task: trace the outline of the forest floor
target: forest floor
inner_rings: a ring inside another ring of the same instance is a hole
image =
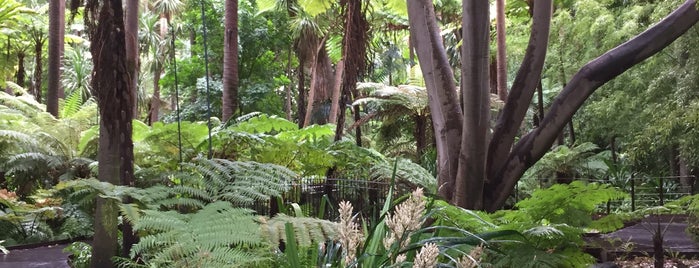
[[[63,250],[69,244],[60,244],[56,245],[50,245],[33,248],[19,249],[11,249],[9,254],[0,254],[0,268],[69,268],[67,261],[69,253],[64,253]]]

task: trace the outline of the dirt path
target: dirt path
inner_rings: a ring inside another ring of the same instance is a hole
[[[67,259],[69,254],[61,251],[68,245],[56,245],[52,246],[47,246],[29,249],[19,249],[11,250],[9,254],[5,255],[0,252],[0,268],[68,268]]]

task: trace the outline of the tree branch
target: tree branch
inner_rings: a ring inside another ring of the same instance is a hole
[[[604,84],[630,68],[660,51],[682,35],[695,24],[699,21],[699,15],[695,0],[689,0],[661,21],[642,33],[588,63],[577,72],[568,84],[556,98],[540,126],[529,133],[518,142],[510,155],[504,168],[497,171],[498,180],[488,186],[486,191],[489,211],[495,210],[502,206],[516,183],[523,173],[545,154],[553,143],[557,135],[589,96],[598,88]],[[488,191],[499,188],[500,191]]]
[[[511,148],[518,130],[524,118],[540,80],[542,70],[546,55],[552,11],[552,0],[543,0],[539,1],[535,1],[534,6],[532,29],[528,46],[524,58],[511,89],[508,99],[495,127],[492,139],[489,146],[487,165],[487,175],[489,179],[495,177],[496,173],[504,167],[506,160]]]

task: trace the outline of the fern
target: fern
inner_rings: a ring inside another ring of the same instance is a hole
[[[302,247],[311,247],[329,240],[335,240],[338,233],[338,224],[334,222],[314,218],[300,217],[291,217],[283,214],[279,214],[271,219],[262,221],[261,228],[262,236],[266,237],[270,243],[275,244],[286,241],[285,232],[285,223],[292,223],[297,243]]]
[[[165,212],[153,210],[144,210],[142,216],[133,222],[135,230],[146,234],[133,248],[130,254],[133,259],[137,254],[144,263],[151,266],[184,267],[222,267],[239,266],[267,261],[268,257],[264,253],[266,243],[259,233],[255,218],[249,210],[233,207],[227,202],[216,202],[206,206],[201,210],[193,214],[182,214],[172,211]],[[235,226],[230,225],[235,222]]]
[[[616,200],[626,198],[627,194],[607,185],[592,183],[587,184],[580,181],[575,181],[570,184],[557,184],[547,189],[534,192],[531,197],[517,203],[520,212],[518,216],[529,218],[531,222],[539,222],[543,220],[553,223],[562,223],[577,227],[584,227],[591,223],[591,215],[597,206],[605,203],[610,200]]]

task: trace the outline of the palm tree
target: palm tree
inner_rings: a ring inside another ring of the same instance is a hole
[[[238,108],[238,0],[225,0],[225,28],[223,70],[223,90],[222,105],[223,113],[222,117],[223,121],[227,121],[235,113]]]
[[[160,98],[160,89],[159,85],[160,77],[162,74],[166,53],[165,52],[164,44],[162,43],[158,45],[158,47],[156,55],[156,59],[154,62],[153,85],[153,95],[150,103],[149,122],[152,123],[159,120]],[[154,11],[160,15],[159,23],[160,29],[160,36],[161,40],[165,40],[167,35],[172,16],[179,13],[183,7],[183,3],[179,0],[156,0],[153,6]]]
[[[61,72],[61,65],[63,54],[65,23],[64,24],[65,10],[65,0],[53,0],[49,2],[49,52],[47,105],[47,111],[58,118],[58,99],[63,97],[64,93],[60,82]]]
[[[98,174],[100,180],[116,185],[124,182],[132,181],[133,172],[132,111],[131,82],[128,77],[125,34],[123,30],[125,26],[123,5],[121,0],[88,0],[85,4],[85,14],[91,43],[90,47],[93,58],[93,67],[92,90],[100,109],[100,130],[98,162],[99,160]],[[116,201],[98,198],[96,203],[95,226],[91,267],[114,267],[111,258],[117,254],[117,223],[118,210]],[[77,12],[77,6],[71,5],[72,12]]]

